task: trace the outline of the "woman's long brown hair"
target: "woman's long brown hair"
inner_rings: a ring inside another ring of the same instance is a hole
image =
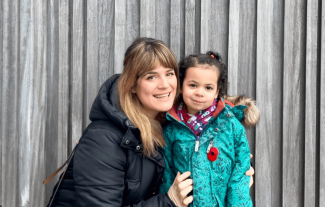
[[[179,73],[177,62],[175,56],[171,51],[162,41],[150,38],[137,38],[129,47],[125,53],[124,64],[124,69],[119,79],[118,86],[119,101],[122,110],[135,126],[140,130],[143,147],[143,154],[148,157],[155,155],[157,146],[162,147],[166,144],[163,136],[160,117],[166,113],[164,112],[159,114],[155,120],[153,120],[148,117],[143,109],[142,105],[136,94],[131,92],[133,87],[135,87],[138,79],[144,76],[148,72],[160,65],[166,68],[174,69],[178,81]],[[178,97],[179,88],[179,80],[178,83],[176,97]]]

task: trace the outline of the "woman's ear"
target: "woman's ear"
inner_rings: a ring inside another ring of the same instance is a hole
[[[135,87],[132,87],[131,90],[132,93],[136,93]]]

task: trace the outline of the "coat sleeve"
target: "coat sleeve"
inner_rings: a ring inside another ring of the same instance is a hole
[[[123,205],[124,179],[125,175],[126,157],[125,153],[119,145],[120,138],[113,132],[107,129],[100,129],[91,129],[83,136],[75,153],[74,158],[73,174],[75,185],[76,201],[75,206],[82,207],[98,207],[117,207]],[[131,206],[136,207],[144,207],[155,206],[159,207],[168,206],[174,207],[173,203],[166,194],[160,194],[145,201],[141,201]]]
[[[175,173],[172,167],[173,159],[173,153],[172,147],[173,139],[173,135],[171,132],[171,131],[170,127],[166,127],[164,130],[164,136],[166,143],[164,150],[165,168],[163,179],[163,182],[160,187],[160,193],[167,193],[170,187],[173,183],[177,173]]]
[[[250,152],[244,127],[239,123],[234,124],[234,130],[235,152],[235,161],[230,179],[228,183],[227,192],[227,206],[239,206],[252,207],[253,205],[250,197],[249,186],[250,177],[245,175],[245,173],[250,167]]]

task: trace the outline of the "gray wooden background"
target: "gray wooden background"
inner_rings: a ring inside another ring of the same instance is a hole
[[[155,37],[162,40],[172,49],[178,60],[185,55],[212,50],[220,52],[229,68],[229,94],[244,94],[255,98],[261,113],[261,120],[256,128],[247,130],[251,151],[254,155],[253,162],[256,170],[255,183],[251,191],[255,206],[267,207],[272,206],[300,207],[325,206],[325,2],[320,0],[182,0],[47,0],[0,0],[0,102],[0,136],[0,205],[7,207],[27,206],[32,207],[44,206],[48,200],[57,177],[46,186],[42,186],[42,181],[62,164],[89,122],[88,115],[93,101],[102,83],[113,74],[122,72],[123,55],[126,49],[137,36]]]

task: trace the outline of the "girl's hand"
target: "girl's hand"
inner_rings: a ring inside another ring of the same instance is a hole
[[[193,200],[193,195],[192,195],[188,197],[187,196],[193,189],[193,179],[187,179],[190,175],[191,173],[188,171],[180,175],[180,172],[178,172],[172,185],[169,189],[167,195],[168,193],[169,198],[173,201],[176,206],[181,207],[187,207]]]
[[[251,166],[249,170],[244,174],[251,177],[250,178],[249,188],[253,185],[254,181],[253,180],[253,176],[255,172],[253,167]],[[251,154],[250,157],[251,158],[254,156]]]

